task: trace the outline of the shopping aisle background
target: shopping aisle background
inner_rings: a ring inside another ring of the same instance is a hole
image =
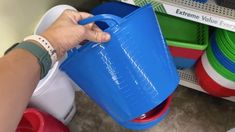
[[[225,132],[230,129],[235,127],[235,103],[218,98],[213,97],[203,93],[193,90],[179,86],[174,95],[173,101],[171,105],[170,113],[165,120],[155,127],[143,132]],[[80,92],[77,92],[76,95],[77,113],[72,121],[69,125],[71,132],[134,132],[121,127],[117,124],[94,103],[87,96]]]

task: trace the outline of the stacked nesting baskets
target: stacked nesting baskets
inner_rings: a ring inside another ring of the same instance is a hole
[[[209,43],[209,33],[208,26],[194,22],[186,20],[172,16],[160,13],[157,13],[157,15],[162,32],[165,38],[174,61],[175,65],[178,69],[185,69],[193,67],[200,58],[205,50]]]
[[[235,96],[235,51],[234,53],[235,47],[235,33],[228,31],[220,29],[217,29],[215,33],[215,34],[212,35],[211,40],[211,44],[206,51],[199,62],[197,63],[196,70],[196,74],[198,78],[199,83],[205,91],[212,95],[220,97],[224,97]]]

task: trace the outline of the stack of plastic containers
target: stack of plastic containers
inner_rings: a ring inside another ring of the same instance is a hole
[[[170,104],[172,100],[172,96],[170,96],[164,101],[156,107],[150,111],[145,114],[143,114],[139,117],[131,121],[123,123],[120,123],[123,127],[136,130],[141,130],[151,128],[153,126],[154,126],[163,120],[168,114],[170,110]]]
[[[211,44],[206,51],[201,59],[198,63],[196,69],[196,74],[198,78],[200,84],[204,90],[211,94],[215,96],[225,97],[230,96],[235,96],[235,52],[234,54],[235,46],[235,33],[228,31],[220,29],[217,29],[215,33],[211,38]]]
[[[153,10],[151,6],[147,5],[141,8],[136,9],[122,17],[121,17],[113,12],[126,12],[126,9],[122,5],[106,3],[105,6],[101,5],[95,9],[100,10],[101,14],[84,20],[78,23],[83,25],[98,21],[103,23],[107,28],[101,27],[111,34],[111,39],[108,43],[100,44],[89,42],[78,49],[73,49],[68,55],[68,57],[61,66],[61,69],[67,73],[73,81],[77,83],[85,93],[113,118],[117,122],[124,127],[137,130],[146,129],[152,127],[165,118],[169,110],[169,105],[171,101],[171,96],[180,81],[167,46],[163,37]]]
[[[191,68],[201,56],[208,45],[209,43],[209,30],[207,25],[205,25],[186,20],[172,16],[158,13],[159,14],[157,14],[161,29],[168,45],[170,49],[170,51],[174,59],[174,62],[178,70],[179,69]]]
[[[171,53],[174,59],[175,64],[178,70],[179,69],[185,69],[193,67],[196,63],[196,62],[201,56],[208,45],[209,43],[209,33],[208,26],[202,24],[172,16],[164,14],[159,13],[155,13],[157,14],[160,25],[163,35],[165,38],[170,48]],[[142,6],[148,3],[153,3],[153,7],[158,11],[159,9],[159,5],[157,4],[152,0],[135,0],[135,3],[140,6]],[[125,11],[119,11],[122,12],[127,12]]]

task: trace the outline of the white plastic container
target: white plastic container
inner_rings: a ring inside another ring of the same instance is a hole
[[[59,120],[66,124],[69,123],[76,112],[75,99],[75,90],[79,90],[80,88],[71,81],[66,74],[59,70],[59,68],[60,62],[56,62],[56,63],[53,67],[49,72],[45,78],[40,81],[31,98],[30,103],[31,106],[38,108],[52,115]],[[44,31],[62,14],[64,10],[68,9],[73,10],[77,10],[73,7],[68,5],[58,5],[48,10],[41,19],[35,29],[34,34],[40,34]]]
[[[64,73],[59,70],[59,62],[56,62],[56,63],[52,69],[51,69],[46,77],[40,81],[31,98],[30,103],[31,106],[38,108],[52,115],[59,120],[66,124],[70,122],[76,111],[76,108],[74,100],[75,98],[75,92],[73,86],[73,85],[69,79]]]

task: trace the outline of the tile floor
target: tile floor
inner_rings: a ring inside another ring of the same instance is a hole
[[[170,113],[165,120],[160,123],[154,127],[148,130],[142,132],[225,132],[230,129],[235,127],[235,103],[210,96],[200,92],[185,88],[180,86],[175,92],[173,101],[171,105],[171,109]],[[136,132],[134,131],[128,130],[118,125],[93,102],[85,95],[81,92],[77,92],[76,95],[77,112],[71,123],[69,125],[71,132]]]

